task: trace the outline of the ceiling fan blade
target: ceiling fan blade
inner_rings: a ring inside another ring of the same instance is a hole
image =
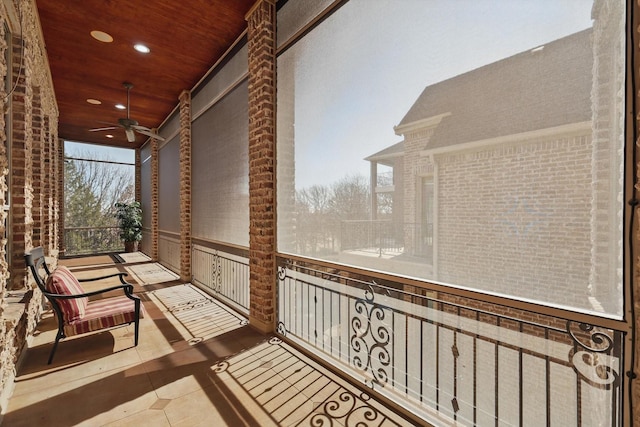
[[[92,129],[92,131],[104,130],[108,130],[120,128],[124,129],[128,142],[135,142],[135,132],[163,141],[165,140],[145,126],[139,126],[137,121],[130,118],[130,91],[133,86],[134,85],[128,82],[124,82],[123,85],[127,90],[127,106],[126,108],[127,114],[126,118],[122,118],[118,119],[118,124],[103,122],[98,122],[101,123],[111,125],[107,128]]]
[[[131,129],[125,129],[125,132],[128,142],[135,142],[135,135],[133,130]]]
[[[100,131],[113,130],[119,128],[115,126],[109,126],[111,127],[107,127],[99,128],[89,129],[90,132]]]
[[[165,141],[165,139],[156,133],[153,132],[148,128],[141,126],[133,126],[133,127],[138,133],[151,137],[160,141]]]

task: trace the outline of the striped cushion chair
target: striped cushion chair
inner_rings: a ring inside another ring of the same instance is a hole
[[[128,274],[123,272],[94,278],[78,280],[67,267],[61,266],[51,273],[46,264],[42,247],[38,247],[26,254],[25,258],[38,286],[50,303],[58,321],[58,330],[54,344],[49,357],[48,364],[52,362],[59,340],[71,336],[127,324],[135,323],[135,345],[138,345],[139,319],[144,316],[139,297],[133,294],[133,285],[126,282],[124,278]],[[90,292],[85,292],[80,283],[110,278],[118,276],[122,284]],[[91,301],[89,297],[121,289],[124,295]]]

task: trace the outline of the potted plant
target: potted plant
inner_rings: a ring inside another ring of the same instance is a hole
[[[120,230],[120,236],[123,240],[125,245],[125,252],[134,252],[138,250],[138,244],[142,239],[142,211],[140,203],[136,201],[129,203],[119,202],[115,204],[116,212],[115,216],[117,219]]]

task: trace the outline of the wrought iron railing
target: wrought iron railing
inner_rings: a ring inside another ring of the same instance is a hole
[[[217,297],[242,313],[249,314],[249,262],[247,257],[240,256],[219,250],[198,245],[194,245],[192,251],[192,282],[204,287]]]
[[[124,244],[119,235],[119,227],[71,227],[64,229],[65,249],[65,256],[71,256],[124,251]]]
[[[465,425],[476,426],[501,425],[622,426],[624,327],[607,319],[553,309],[551,314],[496,303],[494,299],[469,291],[465,297],[434,290],[429,291],[415,286],[389,283],[385,287],[372,279],[354,278],[354,274],[297,265],[289,260],[280,260],[278,275],[278,334],[322,357],[379,393],[391,399],[416,415],[437,425]]]
[[[354,251],[373,252],[382,255],[397,254],[401,253],[418,256],[431,256],[433,245],[433,224],[404,223],[394,222],[390,220],[350,220],[352,221],[341,221],[340,246],[341,251]]]

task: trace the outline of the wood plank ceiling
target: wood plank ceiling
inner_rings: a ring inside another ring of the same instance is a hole
[[[115,104],[127,104],[127,93],[122,82],[133,83],[130,95],[130,116],[142,125],[151,128],[158,127],[178,103],[178,97],[183,90],[190,90],[246,29],[245,16],[256,0],[154,0],[140,1],[106,0],[36,0],[59,110],[59,137],[67,140],[133,148],[140,147],[146,140],[147,136],[136,134],[136,142],[128,143],[123,129],[90,133],[89,129],[105,127],[104,122],[117,123],[118,119],[126,116],[126,111],[116,109]],[[95,30],[106,32],[114,38],[110,43],[99,42],[89,34]],[[150,48],[150,53],[144,54],[134,50],[135,43],[142,43]],[[100,105],[89,104],[86,99],[100,100]]]

